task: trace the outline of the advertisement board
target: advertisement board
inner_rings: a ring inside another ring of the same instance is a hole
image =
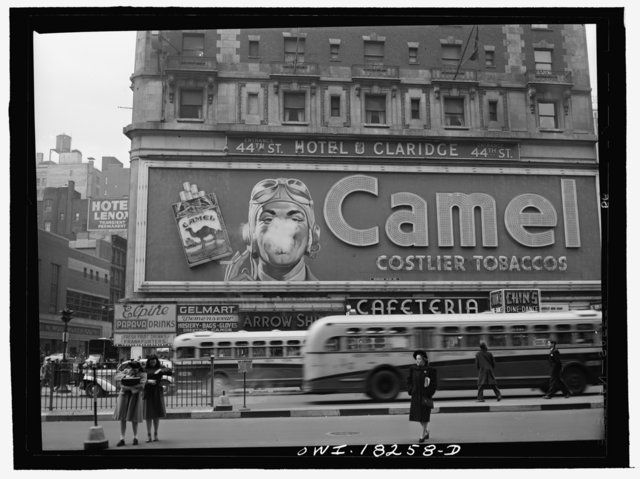
[[[490,298],[491,308],[492,312],[511,313],[534,311],[541,311],[540,289],[503,289],[490,292]]]
[[[175,337],[176,327],[176,305],[169,303],[116,303],[114,309],[114,345],[125,347],[129,346],[164,347],[171,346]]]
[[[237,331],[239,319],[238,310],[238,305],[199,304],[177,305],[177,335],[198,331],[229,332]]]
[[[120,199],[94,198],[88,201],[87,231],[127,230],[128,224],[128,199]]]
[[[353,313],[359,315],[404,314],[472,314],[487,311],[489,308],[489,300],[485,297],[470,298],[450,297],[429,297],[421,298],[417,297],[407,298],[395,297],[393,298],[347,298],[347,304]]]
[[[181,167],[177,165],[149,167],[143,276],[146,283],[182,282],[189,285],[237,282],[256,283],[283,281],[305,285],[309,283],[392,282],[591,281],[600,279],[599,259],[601,254],[597,195],[594,176],[550,174],[482,174],[470,171],[452,172],[445,170],[429,171],[421,167],[364,167],[359,171],[338,171],[339,166],[291,169],[277,168],[273,165],[236,165],[208,163]],[[174,202],[175,193],[185,182],[196,183],[200,189],[215,194],[224,219],[233,255],[193,267],[186,263],[180,236],[175,231],[175,219],[166,212]]]
[[[240,312],[240,329],[251,331],[261,331],[277,329],[282,331],[289,330],[306,330],[313,322],[322,317],[328,316],[336,313],[329,312],[309,311],[281,311],[277,312],[271,311],[253,311],[249,312]]]
[[[123,347],[135,347],[139,346],[146,347],[171,347],[175,338],[175,333],[114,333],[114,346]]]

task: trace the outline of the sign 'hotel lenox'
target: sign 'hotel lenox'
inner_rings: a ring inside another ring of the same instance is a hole
[[[297,321],[282,322],[282,318],[303,318],[305,323],[318,317],[344,313],[348,306],[359,314],[451,313],[488,310],[491,290],[540,290],[540,304],[563,309],[587,308],[601,301],[599,259],[601,255],[599,184],[584,25],[479,25],[476,54],[462,51],[472,25],[369,26],[338,28],[291,28],[137,32],[132,123],[124,131],[131,140],[132,176],[126,301],[131,303],[172,304],[177,308],[226,306],[233,314],[177,314],[180,331],[198,327],[241,329],[297,328]],[[273,259],[260,257],[266,243],[288,256],[296,245],[295,267],[279,277],[269,276]],[[260,223],[268,202],[279,199],[293,206],[297,228],[279,221]],[[305,238],[301,246],[290,233],[295,230]]]

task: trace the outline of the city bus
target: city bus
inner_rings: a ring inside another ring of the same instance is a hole
[[[251,360],[251,369],[246,372],[246,386],[253,388],[284,387],[302,387],[302,359],[301,352],[305,339],[305,331],[274,331],[263,331],[211,332],[207,331],[187,333],[176,337],[173,344],[174,354],[173,362],[176,373],[177,388],[184,388],[191,384],[201,383],[205,385],[210,384],[212,375],[211,358],[213,356],[213,386],[215,395],[233,388],[243,387],[244,378],[238,367],[238,360]]]
[[[413,363],[412,352],[420,348],[427,351],[430,364],[438,369],[438,390],[477,389],[477,375],[475,357],[480,341],[486,342],[496,361],[495,374],[500,388],[539,388],[546,391],[549,375],[549,340],[557,341],[563,364],[563,377],[573,395],[582,393],[588,385],[598,384],[602,373],[602,312],[586,311],[543,313],[533,312],[508,314],[497,313],[431,315],[327,316],[313,323],[308,330],[304,351],[304,372],[303,391],[310,393],[335,393],[362,392],[375,400],[392,400],[405,388],[409,365]]]

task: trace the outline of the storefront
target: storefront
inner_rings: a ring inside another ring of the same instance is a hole
[[[103,328],[99,326],[72,324],[68,324],[69,339],[67,352],[70,357],[87,356],[88,348],[88,341],[92,339],[97,339],[103,337]],[[63,352],[63,343],[62,338],[64,330],[64,325],[61,320],[49,319],[45,319],[41,318],[39,322],[40,336],[40,351],[46,355],[57,353]]]

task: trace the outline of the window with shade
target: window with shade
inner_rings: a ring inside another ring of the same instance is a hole
[[[491,50],[486,50],[485,53],[485,66],[488,67],[494,67],[495,65],[495,52]]]
[[[204,34],[183,34],[182,43],[182,52],[183,56],[188,57],[204,57]]]
[[[493,122],[497,122],[498,121],[497,110],[497,101],[489,101],[488,106],[489,121]]]
[[[258,94],[256,93],[249,93],[247,96],[247,114],[250,115],[258,115],[259,113],[259,101]]]
[[[547,74],[551,72],[552,68],[552,54],[551,50],[534,50],[535,69],[537,74]]]
[[[464,109],[464,99],[460,98],[444,98],[444,112],[445,126],[465,126]]]
[[[340,115],[340,97],[338,96],[331,96],[330,99],[330,103],[331,117],[339,117]]]
[[[203,94],[202,90],[182,90],[180,94],[180,118],[202,118],[202,112]]]
[[[418,48],[414,47],[409,47],[408,54],[409,52],[409,63],[412,64],[417,64],[418,62]]]
[[[304,63],[305,42],[305,38],[295,37],[288,37],[284,39],[284,62],[289,63]]]
[[[384,42],[376,41],[364,41],[364,60],[366,64],[382,64],[384,60]]]
[[[249,42],[249,52],[248,56],[254,58],[258,58],[259,56],[259,42],[254,40],[250,41]]]
[[[555,103],[551,102],[539,102],[538,105],[539,127],[543,129],[557,129],[557,119],[556,114]]]
[[[365,122],[368,124],[386,124],[386,97],[382,95],[366,95],[365,100]]]
[[[416,98],[412,98],[410,101],[411,117],[412,120],[419,120],[420,118],[420,99]]]
[[[305,93],[284,93],[283,97],[284,107],[284,122],[305,122]]]
[[[339,59],[339,53],[340,45],[336,43],[332,43],[334,44],[330,44],[330,60],[333,61],[338,61]]]
[[[453,66],[457,66],[459,61],[461,57],[461,45],[441,45],[442,61],[444,65]]]

